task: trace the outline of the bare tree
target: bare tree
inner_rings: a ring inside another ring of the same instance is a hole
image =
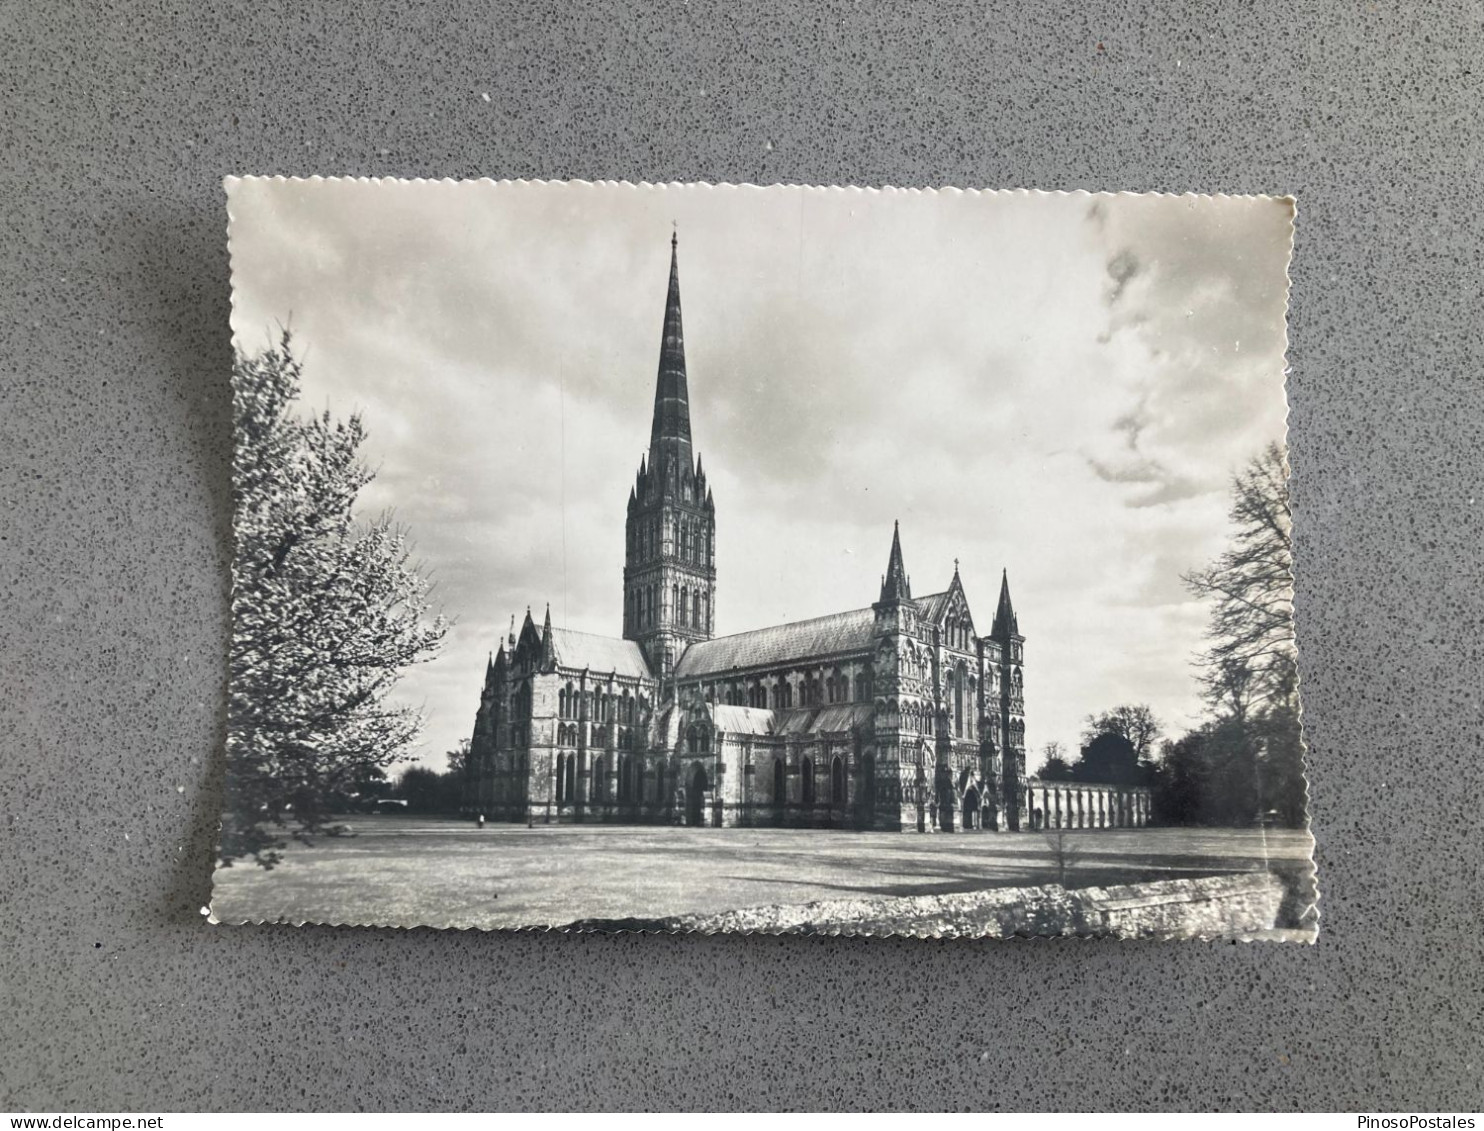
[[[1148,705],[1140,704],[1118,706],[1099,715],[1087,715],[1083,738],[1084,743],[1089,745],[1100,736],[1110,734],[1124,738],[1134,750],[1138,760],[1143,761],[1147,759],[1161,733],[1161,724]]]
[[[1215,709],[1242,721],[1254,707],[1267,707],[1292,699],[1297,669],[1293,611],[1292,521],[1287,483],[1288,466],[1284,449],[1274,442],[1234,477],[1231,520],[1235,528],[1230,548],[1206,569],[1183,575],[1191,593],[1214,602],[1208,632],[1210,647],[1201,658],[1206,696]]]
[[[472,739],[460,739],[454,748],[448,751],[446,755],[446,768],[447,772],[461,778],[468,772],[472,743]]]
[[[1067,830],[1059,828],[1046,832],[1046,840],[1057,876],[1056,883],[1064,888],[1067,884],[1068,878],[1081,856],[1081,849],[1068,839]]]
[[[1068,780],[1072,773],[1071,764],[1067,758],[1064,744],[1056,740],[1046,742],[1042,751],[1042,762],[1037,775],[1044,780]]]

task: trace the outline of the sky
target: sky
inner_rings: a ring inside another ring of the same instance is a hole
[[[946,589],[957,559],[978,632],[988,633],[1005,568],[1026,643],[1026,739],[1032,768],[1050,740],[1075,752],[1085,716],[1125,703],[1148,703],[1174,736],[1202,719],[1195,667],[1208,612],[1179,580],[1225,548],[1230,476],[1285,430],[1284,319],[1293,212],[1288,199],[558,183],[252,180],[229,183],[234,343],[255,353],[289,326],[304,364],[303,409],[363,414],[375,478],[358,503],[367,518],[389,509],[408,530],[452,627],[439,658],[408,671],[395,694],[428,718],[418,759],[435,767],[471,732],[488,654],[527,610],[581,631],[620,635],[625,504],[649,436],[672,233],[677,232],[693,434],[716,500],[718,635],[869,605],[877,597],[896,519],[915,596]]]

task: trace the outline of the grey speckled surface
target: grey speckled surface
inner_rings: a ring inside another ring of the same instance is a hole
[[[737,6],[697,2],[578,13],[567,6],[166,4],[10,5],[4,10],[0,263],[0,886],[0,1106],[50,1110],[394,1106],[1266,1107],[1480,1109],[1484,967],[1481,952],[1481,495],[1481,29],[1478,5],[1122,4]],[[1306,702],[1325,919],[1317,947],[1097,944],[953,944],[787,939],[598,937],[205,927],[209,837],[219,800],[228,515],[227,272],[220,177],[228,172],[466,175],[1277,191],[1301,197],[1291,323],[1291,397]]]

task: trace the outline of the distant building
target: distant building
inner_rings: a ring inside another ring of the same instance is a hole
[[[978,634],[956,567],[945,591],[914,599],[897,529],[875,603],[828,616],[716,638],[715,503],[692,445],[676,248],[674,239],[650,443],[628,500],[622,640],[552,626],[549,608],[539,629],[531,615],[498,646],[488,665],[468,763],[467,807],[496,820],[748,826],[774,825],[920,831],[1146,824],[1148,791],[1027,780],[1024,741],[1024,642],[1005,576],[989,634]]]

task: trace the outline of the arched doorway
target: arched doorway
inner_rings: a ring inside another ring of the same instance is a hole
[[[962,811],[962,827],[966,832],[979,827],[979,815],[980,803],[978,789],[972,786],[964,792]]]
[[[698,761],[694,766],[686,796],[687,809],[686,816],[686,824],[693,827],[702,827],[705,823],[705,796],[709,788],[709,780],[703,767]]]
[[[940,786],[938,790],[937,805],[938,829],[942,832],[953,832],[955,825],[955,809],[953,792],[950,786]]]

